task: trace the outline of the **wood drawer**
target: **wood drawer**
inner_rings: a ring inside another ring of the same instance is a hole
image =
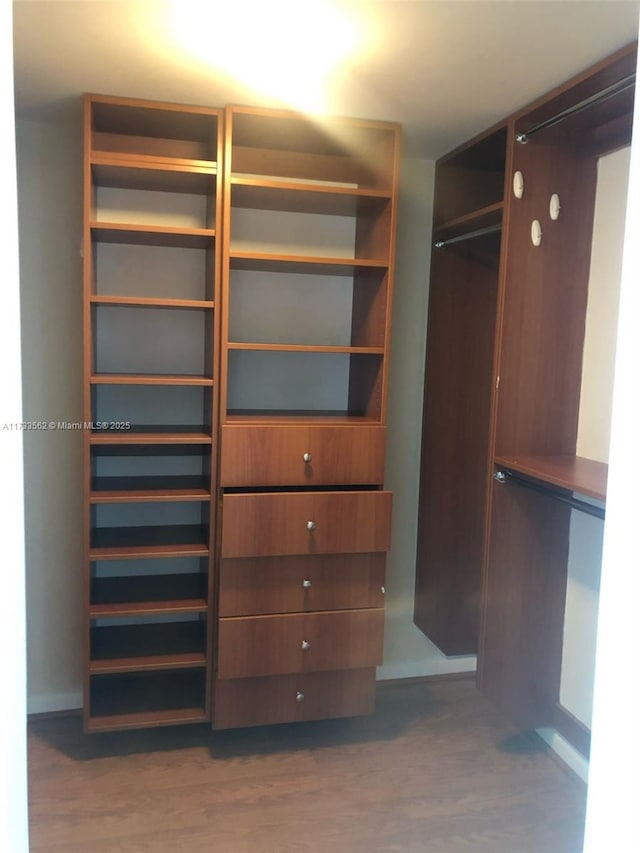
[[[275,556],[279,555],[383,552],[389,550],[391,527],[391,492],[383,491],[339,492],[265,493],[225,494],[223,500],[221,557]]]
[[[382,662],[384,621],[383,608],[375,609],[265,616],[227,618],[219,620],[218,659],[218,679],[230,679],[293,673],[353,669],[376,666]]]
[[[385,443],[386,428],[381,426],[259,426],[234,424],[223,426],[221,433],[221,485],[225,487],[248,486],[360,484],[382,484],[384,479]],[[305,462],[306,455],[311,457]]]
[[[386,557],[384,553],[366,554],[316,555],[225,559],[220,561],[219,616],[225,617],[310,611],[352,609],[382,607],[384,602],[385,565]]]
[[[376,668],[367,669],[232,680],[218,681],[215,690],[214,728],[220,729],[370,714],[374,712],[376,684]]]

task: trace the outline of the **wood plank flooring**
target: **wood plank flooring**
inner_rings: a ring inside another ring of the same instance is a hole
[[[76,853],[307,853],[578,853],[582,850],[586,787],[548,754],[542,741],[533,734],[517,734],[477,692],[471,679],[380,685],[375,717],[211,733],[208,725],[84,736],[79,717],[42,719],[29,725],[30,851]]]

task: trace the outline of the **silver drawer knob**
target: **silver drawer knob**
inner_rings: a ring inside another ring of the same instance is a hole
[[[313,531],[316,527],[316,523],[314,521],[310,520],[308,521],[307,522],[307,528],[309,531]]]
[[[383,596],[384,594],[385,596],[386,592],[385,586],[381,586],[381,592]]]
[[[306,640],[303,640],[301,643],[301,649],[305,651],[309,649],[310,647],[310,642]]]
[[[305,697],[303,692],[302,691],[298,691],[297,690],[295,700],[299,703],[303,701]]]
[[[312,460],[312,454],[309,452],[305,452],[303,455],[303,461],[306,463],[310,463]]]
[[[312,583],[310,579],[305,579],[302,581],[302,585],[303,589],[309,589],[312,587]]]

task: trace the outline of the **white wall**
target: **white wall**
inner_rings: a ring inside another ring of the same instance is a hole
[[[22,422],[19,308],[18,233],[16,210],[16,181],[13,102],[12,10],[10,2],[0,2],[0,113],[3,119],[3,132],[0,142],[0,166],[3,282],[2,307],[0,314],[0,352],[2,359],[2,393],[0,397],[0,468],[2,472],[3,610],[0,622],[0,642],[3,649],[2,696],[0,703],[0,849],[14,853],[26,853],[28,846],[26,720],[25,602],[24,580],[25,576],[22,447],[23,432],[10,426]]]
[[[640,576],[638,554],[638,520],[640,516],[640,456],[638,452],[638,437],[640,433],[640,384],[637,377],[640,360],[640,240],[640,87],[636,87],[635,99],[634,140],[632,147],[614,383],[607,510],[605,529],[597,643],[591,762],[584,850],[588,853],[599,853],[604,850],[633,850],[639,848],[638,804],[640,800],[640,681],[637,676],[637,663],[640,650],[640,621],[637,614],[640,597]]]
[[[65,123],[18,121],[18,162],[22,279],[25,420],[82,421],[81,278],[81,121],[79,113]],[[447,659],[412,625],[423,380],[434,163],[406,159],[402,165],[390,386],[387,485],[394,493],[393,547],[388,562],[385,662],[378,675],[387,678],[474,669],[475,658]],[[25,457],[29,710],[35,712],[78,707],[81,701],[81,432],[48,430],[25,434]]]
[[[82,421],[82,304],[80,247],[82,206],[82,170],[81,115],[72,123],[17,122],[18,200],[20,235],[24,421]],[[78,707],[81,701],[81,509],[82,437],[80,432],[43,430],[24,433],[28,689],[28,710],[38,712]]]

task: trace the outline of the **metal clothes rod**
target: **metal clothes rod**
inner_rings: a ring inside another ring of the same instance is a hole
[[[574,497],[571,497],[560,492],[553,488],[536,482],[508,470],[499,470],[494,476],[498,482],[503,483],[510,480],[524,487],[568,505],[577,510],[600,519],[605,520],[605,509]]]
[[[502,226],[498,224],[498,225],[489,226],[482,228],[444,240],[439,240],[434,243],[434,247],[439,249],[460,242],[492,233],[500,231]]]
[[[632,88],[635,84],[636,75],[634,73],[607,87],[601,91],[591,96],[564,110],[552,117],[536,125],[526,132],[516,133],[515,140],[521,144],[526,144],[531,136],[543,130],[551,127],[563,121],[572,116],[589,108],[594,105]]]

